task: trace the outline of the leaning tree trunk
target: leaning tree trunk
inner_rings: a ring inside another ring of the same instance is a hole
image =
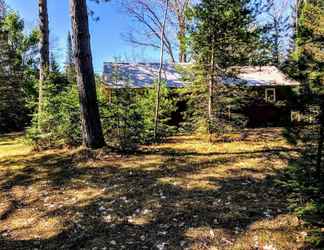
[[[162,70],[163,65],[164,49],[164,42],[163,40],[165,29],[167,17],[169,5],[169,0],[166,1],[166,6],[165,10],[163,23],[161,29],[161,36],[160,34],[161,45],[160,50],[161,48],[160,55],[160,63],[158,75],[157,89],[156,104],[155,110],[154,129],[154,136],[155,142],[157,139],[158,130],[159,116],[160,104],[161,94],[161,90]]]
[[[319,181],[321,181],[322,177],[322,169],[321,169],[323,153],[324,141],[324,104],[321,105],[320,124],[320,129],[318,142],[317,155],[316,170]]]
[[[47,76],[49,68],[49,23],[48,19],[47,0],[39,0],[39,18],[40,40],[40,62],[39,83],[39,87],[38,120],[38,127],[40,131],[41,129],[41,119],[43,107],[43,90],[44,86],[43,86]]]
[[[72,19],[72,28],[74,60],[77,76],[77,80],[79,92],[82,132],[83,142],[86,147],[94,149],[103,147],[105,144],[101,124],[98,105],[97,101],[96,88],[92,59],[88,21],[88,13],[86,0],[70,0],[70,7]]]

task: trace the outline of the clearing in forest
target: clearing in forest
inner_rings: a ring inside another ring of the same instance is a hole
[[[23,144],[21,135],[8,135],[0,137],[0,249],[172,249],[306,249],[303,224],[288,208],[288,194],[283,190],[276,183],[290,163],[298,156],[298,152],[288,144],[281,134],[281,129],[248,130],[247,137],[240,141],[208,143],[206,139],[198,136],[186,136],[171,138],[164,144],[143,147],[139,153],[126,156],[102,151],[92,153],[81,150],[51,150],[38,153]]]

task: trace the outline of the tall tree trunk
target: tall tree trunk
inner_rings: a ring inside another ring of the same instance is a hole
[[[212,45],[211,57],[210,64],[210,71],[208,91],[208,133],[211,134],[211,126],[213,115],[213,107],[212,109],[213,103],[214,84],[215,65],[214,54],[214,45]]]
[[[5,15],[6,8],[6,4],[5,4],[4,0],[0,0],[0,20],[2,20]]]
[[[186,45],[186,21],[185,16],[182,16],[178,18],[179,26],[178,38],[179,44],[179,62],[181,63],[185,63],[187,62]]]
[[[43,90],[44,86],[43,86],[47,76],[49,68],[49,23],[48,19],[47,0],[39,0],[39,18],[40,40],[40,58],[39,87],[38,120],[38,127],[40,131],[41,129],[41,119],[43,107]]]
[[[81,114],[81,118],[83,142],[86,147],[94,149],[103,147],[105,144],[101,124],[98,105],[97,101],[96,88],[92,59],[89,30],[88,21],[88,13],[86,0],[70,0],[70,6],[72,26],[72,30],[74,54],[74,60],[77,76],[77,80],[79,92]]]
[[[160,58],[160,63],[158,75],[157,89],[156,102],[155,112],[154,129],[154,136],[155,142],[157,139],[158,130],[159,116],[160,103],[161,95],[161,90],[162,70],[163,66],[164,48],[164,42],[163,40],[165,29],[167,17],[169,6],[169,0],[166,1],[166,6],[165,10],[163,23],[161,29],[161,33],[160,38],[161,42]]]
[[[324,103],[322,103],[321,106],[320,124],[320,128],[318,144],[317,154],[316,171],[318,173],[316,173],[319,180],[320,182],[322,178],[322,169],[321,169],[323,153],[324,141]]]
[[[280,62],[280,33],[279,29],[280,29],[279,25],[280,25],[278,20],[275,19],[274,21],[275,31],[274,45],[273,52],[273,61],[276,66],[279,66]]]

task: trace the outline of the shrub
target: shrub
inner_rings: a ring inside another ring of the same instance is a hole
[[[133,89],[128,87],[121,89],[108,90],[107,92],[103,86],[99,90],[99,95],[100,109],[104,133],[107,141],[118,147],[123,151],[134,151],[139,144],[153,143],[155,100],[156,93],[155,89]],[[171,113],[175,109],[174,102],[170,96],[169,90],[164,84],[161,89],[161,97],[160,120],[158,128],[158,139],[161,140],[174,132],[174,128],[168,125]]]
[[[80,114],[78,93],[75,85],[62,88],[56,84],[52,83],[52,76],[50,76],[48,81],[46,82],[44,92],[43,107],[43,111],[40,118],[40,130],[38,127],[38,116],[34,115],[32,126],[27,131],[26,140],[37,149],[44,149],[53,147],[72,146],[76,146],[81,144]]]

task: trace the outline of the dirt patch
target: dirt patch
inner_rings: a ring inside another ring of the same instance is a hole
[[[80,150],[70,151],[63,150],[32,153],[28,147],[22,145],[17,136],[6,139],[0,138],[0,249],[173,249],[306,249],[303,223],[294,216],[287,206],[287,194],[275,184],[288,165],[290,160],[298,155],[298,151],[288,145],[282,136],[280,129],[247,131],[244,140],[209,144],[207,139],[199,136],[173,137],[165,144],[143,147],[141,151],[133,155],[102,154],[98,157],[82,157]]]

